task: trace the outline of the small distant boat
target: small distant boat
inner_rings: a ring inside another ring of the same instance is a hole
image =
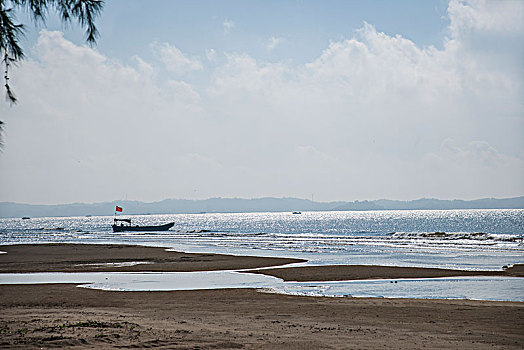
[[[170,228],[174,226],[174,222],[156,226],[137,226],[139,225],[131,226],[131,219],[119,219],[115,218],[112,226],[113,232],[138,231],[142,232],[161,231],[166,231],[170,229]]]
[[[28,220],[31,218],[29,217],[22,217],[22,220]]]
[[[299,211],[295,211],[293,212],[291,213],[293,214],[303,214]]]

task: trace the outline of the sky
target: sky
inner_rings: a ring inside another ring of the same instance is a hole
[[[20,101],[16,106],[0,100],[0,119],[6,123],[3,149],[0,155],[0,201],[42,204],[127,200],[156,201],[168,198],[201,199],[216,197],[298,197],[319,201],[391,199],[408,200],[421,198],[462,199],[524,196],[524,1],[362,1],[226,1],[110,0],[97,21],[101,35],[95,47],[86,46],[84,31],[76,25],[65,26],[51,13],[46,26],[32,24],[25,13],[18,12],[18,19],[27,24],[23,44],[27,58],[12,70],[10,82]]]

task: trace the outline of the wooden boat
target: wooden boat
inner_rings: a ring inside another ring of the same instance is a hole
[[[170,228],[174,226],[174,222],[156,226],[137,226],[139,225],[131,226],[131,219],[119,219],[115,218],[112,227],[114,232],[137,231],[143,232],[160,231],[166,231],[170,229]]]

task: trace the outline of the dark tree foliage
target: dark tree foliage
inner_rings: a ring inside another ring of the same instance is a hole
[[[0,152],[2,149],[3,144],[1,136],[3,131],[4,124],[1,120],[0,123]]]
[[[5,72],[4,76],[6,95],[7,100],[12,104],[16,103],[17,99],[9,83],[9,70],[11,65],[20,62],[24,57],[23,51],[19,44],[20,39],[24,36],[24,25],[16,22],[15,13],[16,10],[21,10],[29,13],[34,22],[45,24],[47,14],[51,11],[56,11],[60,16],[63,23],[67,25],[75,21],[86,29],[86,42],[91,45],[95,44],[99,34],[95,24],[95,19],[100,13],[104,4],[104,0],[0,0],[0,55]],[[4,124],[0,120],[0,147],[2,141],[1,134]]]
[[[12,90],[9,84],[9,69],[11,64],[21,61],[24,57],[23,51],[19,44],[19,40],[24,34],[24,25],[16,22],[14,10],[23,10],[27,11],[35,22],[40,22],[45,24],[47,14],[51,10],[56,11],[60,16],[63,23],[68,24],[75,20],[82,26],[86,28],[86,41],[90,44],[94,44],[99,35],[98,31],[95,25],[95,19],[101,12],[103,5],[103,0],[0,0],[0,52],[5,70],[4,76],[7,99],[12,103],[16,103],[17,99]]]

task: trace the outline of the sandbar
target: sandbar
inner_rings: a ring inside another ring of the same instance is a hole
[[[95,348],[226,349],[417,349],[425,348],[468,349],[524,349],[524,303],[462,300],[422,300],[410,299],[309,297],[262,293],[252,289],[228,289],[158,292],[119,292],[79,288],[72,284],[39,284],[33,285],[0,285],[0,348]],[[190,254],[166,251],[162,248],[128,246],[52,244],[48,245],[17,245],[0,247],[6,254],[0,254],[0,272],[70,271],[75,272],[108,271],[163,271],[197,271],[275,266],[301,260],[230,256],[215,254]],[[271,270],[292,271],[285,278],[298,279],[323,274],[330,278],[399,278],[419,269],[393,268],[347,267],[297,268],[283,268],[259,271],[274,274]],[[146,261],[150,263],[130,266],[98,265],[123,262]],[[510,273],[519,273],[521,267],[515,267]]]
[[[242,256],[215,254],[184,253],[166,250],[166,248],[128,245],[97,244],[38,244],[6,245],[0,246],[0,250],[8,254],[0,254],[0,273],[56,272],[173,272],[208,271],[246,269],[273,266],[277,266],[305,261],[300,259]],[[128,265],[124,263],[138,263],[134,265]]]
[[[354,280],[377,279],[397,279],[420,278],[459,277],[460,276],[493,276],[524,277],[524,265],[517,264],[513,266],[499,271],[461,270],[432,268],[410,267],[386,266],[358,265],[338,265],[316,266],[309,266],[282,268],[277,268],[247,271],[253,273],[258,273],[280,278],[286,281],[308,282],[317,281],[335,281]]]

